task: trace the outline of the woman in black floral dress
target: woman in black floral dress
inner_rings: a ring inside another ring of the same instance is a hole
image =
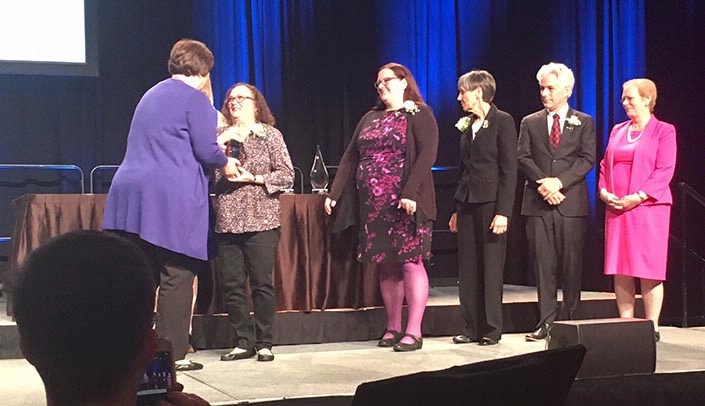
[[[334,232],[360,222],[359,260],[378,264],[380,276],[380,288],[388,319],[387,328],[378,345],[382,347],[393,347],[395,351],[413,351],[422,347],[421,325],[428,295],[428,279],[423,261],[431,256],[432,221],[436,218],[435,193],[431,169],[436,157],[438,142],[438,128],[430,108],[424,104],[415,80],[407,68],[392,62],[380,68],[374,85],[378,93],[376,106],[363,116],[341,161],[330,194],[325,203],[325,213],[336,212]],[[408,324],[402,335],[402,308],[405,298],[408,306]],[[358,210],[349,210],[357,205]]]

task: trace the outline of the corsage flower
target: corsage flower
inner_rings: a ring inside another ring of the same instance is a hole
[[[418,111],[419,113],[419,108],[417,104],[413,101],[409,100],[405,100],[407,101],[404,101],[403,106],[406,112],[412,115],[415,115]]]
[[[456,122],[455,126],[460,132],[465,133],[468,131],[471,125],[471,120],[470,116],[465,116],[461,118]]]
[[[569,116],[571,117],[566,118],[566,123],[571,128],[579,126],[582,124],[578,117],[575,115]]]
[[[265,137],[266,135],[266,129],[264,125],[260,123],[255,123],[257,124],[252,125],[250,129],[250,133],[256,137],[261,138]]]

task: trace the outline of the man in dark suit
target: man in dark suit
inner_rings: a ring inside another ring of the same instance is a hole
[[[585,176],[594,166],[596,154],[596,139],[593,119],[588,115],[570,108],[568,102],[575,81],[572,71],[564,65],[552,62],[541,67],[536,76],[539,83],[541,99],[545,108],[522,119],[518,145],[518,159],[519,169],[526,179],[521,210],[521,214],[528,217],[526,225],[530,262],[536,276],[541,321],[534,332],[526,335],[526,340],[533,341],[545,339],[558,312],[556,293],[559,274],[563,291],[563,306],[559,318],[572,319],[580,302],[583,245],[589,208],[588,192]]]

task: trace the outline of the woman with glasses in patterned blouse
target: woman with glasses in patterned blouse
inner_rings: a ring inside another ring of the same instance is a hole
[[[222,276],[227,313],[237,340],[236,348],[221,357],[222,362],[250,358],[257,355],[258,361],[272,361],[272,324],[276,306],[273,282],[273,270],[276,248],[279,240],[280,214],[279,194],[293,182],[294,173],[290,156],[280,131],[274,127],[275,121],[261,92],[253,86],[239,82],[229,89],[221,111],[228,125],[218,129],[218,142],[229,156],[237,158],[240,163],[238,176],[227,178],[216,172],[216,201],[215,205],[219,268]],[[248,277],[254,309],[254,327],[250,316],[245,284]]]

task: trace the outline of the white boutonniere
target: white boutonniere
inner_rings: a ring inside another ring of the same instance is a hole
[[[488,120],[484,120],[482,126],[483,129],[487,129],[489,125],[489,121]]]
[[[569,116],[571,117],[566,118],[566,124],[568,125],[569,129],[579,126],[582,124],[578,117],[575,115]]]
[[[259,123],[252,125],[250,129],[250,134],[258,138],[262,138],[266,136],[266,129],[264,125],[260,123]]]
[[[406,100],[405,102],[404,100],[403,106],[406,112],[412,115],[414,115],[418,112],[420,111],[418,106],[415,102],[410,100]]]
[[[460,132],[465,133],[467,132],[471,125],[471,120],[470,116],[465,116],[461,118],[456,122],[455,126]]]

